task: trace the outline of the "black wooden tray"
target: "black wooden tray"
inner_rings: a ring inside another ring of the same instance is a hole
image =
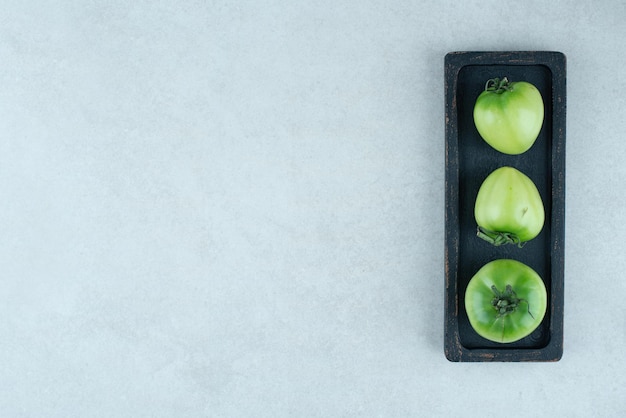
[[[445,165],[445,299],[444,350],[449,361],[559,361],[563,351],[565,159],[566,59],[562,53],[542,51],[537,52],[523,51],[519,52],[452,52],[445,56]],[[522,262],[533,268],[544,280],[548,293],[548,308],[544,320],[535,332],[518,342],[504,344],[491,342],[481,337],[471,328],[465,311],[464,300],[465,289],[470,279],[485,263],[500,258],[511,258]],[[505,165],[513,166],[529,176],[535,183],[543,200],[546,212],[545,224],[541,234],[521,248],[514,245],[495,247],[476,236],[476,224],[473,213],[476,195],[484,178],[495,169]],[[545,120],[538,139],[529,151],[517,156],[503,154],[495,150],[482,140],[473,122],[473,106],[487,79],[507,77],[511,81],[529,81],[538,88],[544,100]]]

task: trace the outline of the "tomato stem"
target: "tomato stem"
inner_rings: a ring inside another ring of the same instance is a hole
[[[512,233],[507,232],[503,232],[491,231],[481,227],[482,226],[478,226],[477,231],[477,236],[482,239],[490,243],[495,246],[499,246],[509,244],[515,244],[521,249],[525,244],[525,242],[521,242],[520,238],[516,235]]]
[[[501,79],[497,78],[489,79],[485,85],[485,91],[490,91],[499,94],[503,93],[505,91],[511,91],[512,88],[508,79],[505,77]]]
[[[492,285],[491,288],[495,296],[492,300],[492,305],[496,311],[496,318],[499,318],[515,312],[521,302],[526,302],[529,315],[534,319],[534,317],[530,311],[530,309],[528,301],[517,296],[511,285],[507,284],[503,292],[499,291],[495,285]]]

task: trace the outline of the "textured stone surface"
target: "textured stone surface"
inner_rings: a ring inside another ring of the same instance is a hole
[[[625,337],[623,222],[625,164],[623,50],[626,10],[623,2],[525,2],[511,11],[498,2],[421,1],[222,2],[120,1],[29,1],[4,3],[0,23],[0,415],[8,417],[302,417],[488,415],[505,398],[521,416],[617,416],[625,410],[623,352]],[[453,364],[444,359],[443,346],[444,119],[443,56],[451,50],[560,50],[568,57],[565,294],[565,339],[563,360],[552,364]],[[499,386],[503,376],[513,376],[514,384]]]

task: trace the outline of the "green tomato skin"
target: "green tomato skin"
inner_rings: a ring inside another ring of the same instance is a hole
[[[532,268],[516,260],[504,259],[499,259],[486,264],[473,276],[467,287],[465,295],[465,309],[472,328],[482,337],[497,343],[511,343],[519,340],[529,335],[541,324],[547,309],[547,292],[542,279]],[[492,289],[494,285],[502,292],[505,288],[509,284],[522,301],[514,312],[498,318],[496,310],[492,305],[494,294]]]
[[[481,227],[489,231],[515,234],[521,242],[526,242],[536,237],[542,230],[545,219],[545,213],[543,203],[537,188],[531,179],[518,170],[512,167],[504,166],[493,171],[483,182],[477,194],[474,213],[477,224]]]
[[[499,93],[492,91],[483,91],[478,97],[474,107],[473,115],[476,128],[483,139],[496,150],[509,155],[517,155],[526,152],[535,142],[540,132],[544,118],[544,106],[540,92],[535,86],[527,82],[521,81],[509,83],[510,90]]]

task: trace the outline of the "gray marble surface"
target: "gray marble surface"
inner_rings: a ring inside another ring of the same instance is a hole
[[[117,1],[3,1],[0,22],[0,417],[347,417],[486,416],[505,409],[509,416],[618,417],[626,411],[624,352],[626,341],[624,226],[626,162],[625,77],[626,7],[624,1],[529,1],[511,7],[498,2],[416,1]],[[443,355],[444,108],[443,58],[447,52],[466,50],[559,50],[568,56],[565,354],[559,363],[450,364]]]

